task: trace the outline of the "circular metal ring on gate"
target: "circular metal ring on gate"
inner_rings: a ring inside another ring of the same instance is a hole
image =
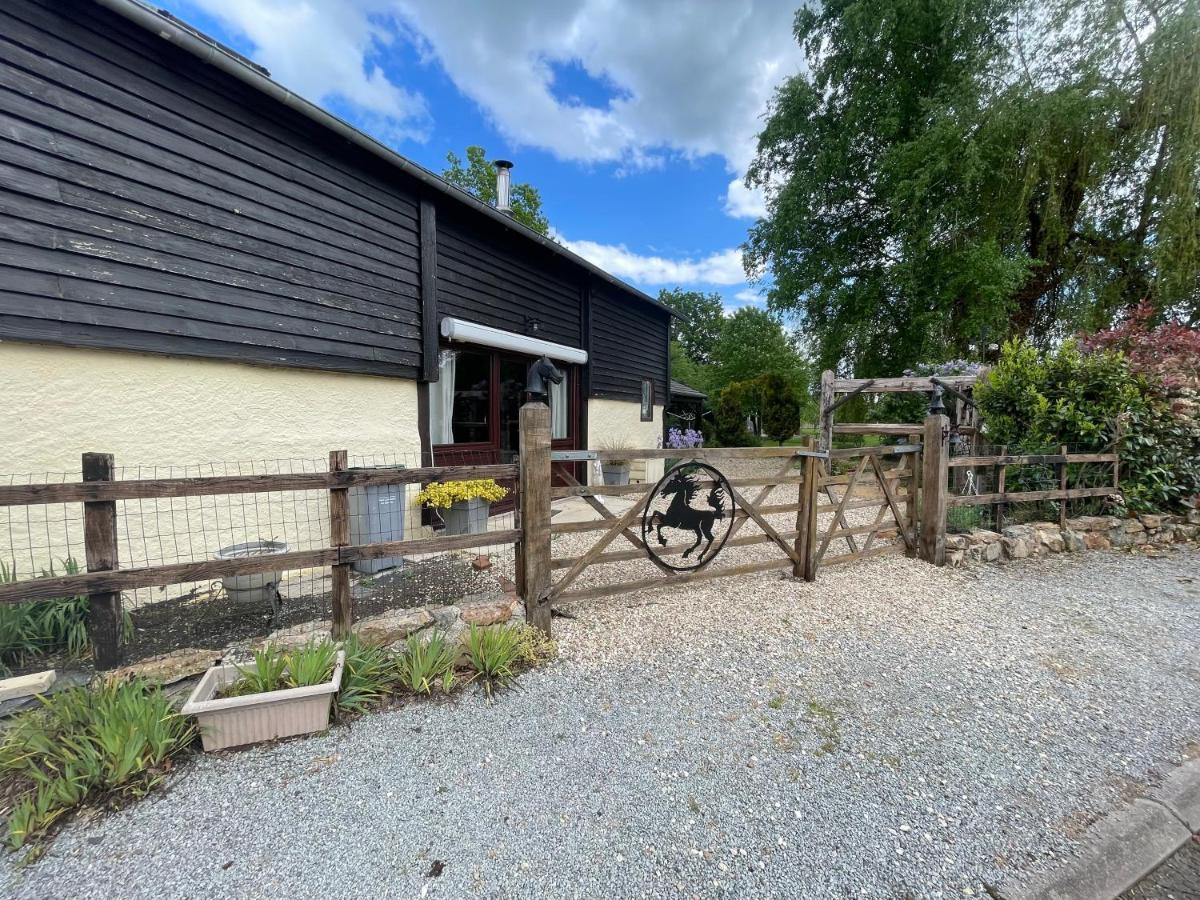
[[[648,557],[662,568],[679,572],[696,571],[707,565],[722,549],[732,529],[736,507],[731,486],[725,475],[711,465],[695,461],[676,464],[654,485],[642,515],[642,537]],[[671,544],[668,536],[673,530],[694,537],[694,542],[678,556],[685,564],[675,564],[662,549]]]

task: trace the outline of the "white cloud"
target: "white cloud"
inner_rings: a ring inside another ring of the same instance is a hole
[[[790,0],[697,0],[691,3],[648,3],[637,0],[510,0],[502,4],[468,0],[192,0],[246,36],[257,48],[254,54],[281,82],[314,99],[339,96],[362,110],[391,120],[393,133],[421,135],[426,113],[422,98],[393,83],[368,61],[372,52],[401,36],[416,41],[425,57],[437,59],[460,91],[477,102],[512,145],[543,148],[563,159],[587,163],[612,163],[624,171],[662,164],[664,158],[720,155],[732,177],[724,205],[731,216],[748,217],[762,213],[762,201],[741,185],[766,103],[782,78],[800,69],[801,55],[790,30],[795,3]],[[559,99],[554,90],[554,63],[573,63],[593,78],[613,85],[619,93],[605,105],[588,105],[573,97]]]
[[[633,252],[623,245],[604,244],[586,240],[572,241],[556,233],[555,238],[569,249],[619,278],[648,286],[671,285],[714,285],[725,286],[745,283],[746,278],[742,265],[742,255],[740,249],[732,248],[695,259],[674,259],[653,255],[644,255]]]
[[[320,103],[340,100],[353,109],[363,126],[380,138],[398,143],[406,139],[425,140],[431,120],[423,97],[392,82],[370,59],[397,39],[396,20],[388,20],[390,0],[354,0],[348,3],[325,0],[192,0],[254,45],[253,59],[269,69],[273,78],[306,98]]]

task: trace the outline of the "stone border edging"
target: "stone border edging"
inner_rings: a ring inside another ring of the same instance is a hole
[[[1129,548],[1144,545],[1167,545],[1192,541],[1200,537],[1200,510],[1191,510],[1186,516],[1159,514],[1143,514],[1123,519],[1113,516],[1083,516],[1067,519],[1065,528],[1060,528],[1059,523],[1039,522],[1005,527],[1001,533],[977,528],[965,534],[947,534],[946,539],[946,564],[950,567],[960,567],[967,561],[994,562],[1006,559],[1016,560],[1052,553]]]
[[[1146,797],[1133,800],[1131,804],[1106,816],[1091,826],[1084,835],[1082,852],[1062,865],[1014,884],[1002,886],[995,894],[1007,900],[1112,900],[1131,888],[1200,832],[1200,759],[1195,759],[1176,769]]]

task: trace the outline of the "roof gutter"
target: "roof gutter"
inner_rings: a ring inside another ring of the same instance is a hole
[[[183,24],[137,0],[95,0],[101,5],[164,39],[298,112],[403,171],[424,185],[463,204],[589,271],[598,278],[669,314],[675,314],[658,301],[624,282],[556,242],[525,226],[404,157],[358,129],[277,83],[253,65]]]

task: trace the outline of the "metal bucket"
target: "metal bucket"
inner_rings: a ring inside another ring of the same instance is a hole
[[[274,607],[277,593],[277,588],[282,576],[282,571],[275,571],[222,577],[222,584],[229,598],[238,603],[254,604],[268,602]],[[282,541],[262,540],[229,545],[217,551],[215,558],[223,560],[283,554],[288,550],[288,545]]]
[[[470,500],[457,502],[441,512],[445,525],[445,535],[486,533],[487,529],[490,502],[481,498],[475,498]]]

